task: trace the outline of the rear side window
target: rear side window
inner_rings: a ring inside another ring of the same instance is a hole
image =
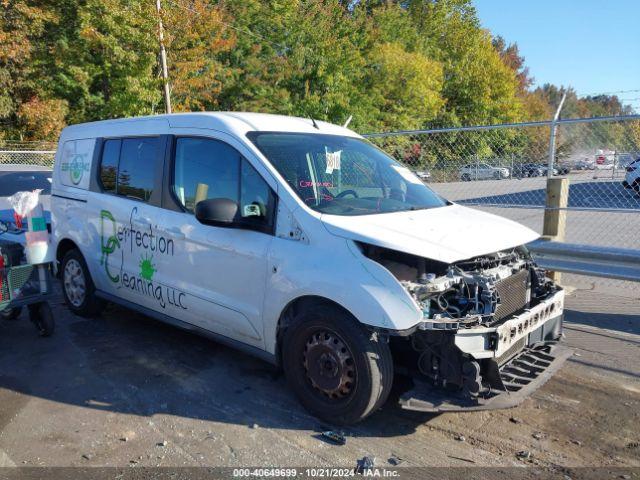
[[[113,193],[142,201],[149,201],[153,193],[155,172],[159,146],[159,138],[154,137],[109,139],[104,142],[100,170],[100,178],[104,192]]]
[[[120,155],[120,161],[118,170],[117,185],[117,193],[137,200],[148,201],[153,193],[155,167],[158,151],[158,138],[137,138],[135,139],[123,139]]]
[[[120,151],[122,141],[118,139],[111,139],[104,142],[101,165],[100,174],[103,190],[110,193],[116,193],[117,174]]]

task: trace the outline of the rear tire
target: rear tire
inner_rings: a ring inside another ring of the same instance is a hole
[[[309,311],[300,313],[286,330],[283,338],[282,363],[287,381],[305,408],[318,418],[333,424],[353,424],[362,420],[382,406],[388,397],[393,379],[393,361],[388,345],[380,341],[346,312],[333,305],[320,305]]]
[[[68,307],[74,314],[85,317],[92,317],[98,314],[104,304],[95,294],[95,287],[85,261],[82,255],[76,248],[67,252],[62,260],[61,271],[62,288],[65,301]]]
[[[461,180],[464,181],[470,181],[471,179],[469,175],[468,174],[464,174],[461,176]]]

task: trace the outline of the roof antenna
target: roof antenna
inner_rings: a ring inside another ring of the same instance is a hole
[[[346,121],[343,126],[343,128],[347,128],[351,121],[352,121],[353,117],[353,115],[350,115]]]
[[[310,117],[310,118],[312,122],[314,127],[319,130],[320,129],[317,123],[313,117]]]

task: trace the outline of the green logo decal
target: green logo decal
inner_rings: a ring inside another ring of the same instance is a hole
[[[153,276],[156,271],[155,266],[152,262],[153,256],[145,255],[141,257],[139,264],[140,270],[140,277],[146,280],[151,281],[153,280]]]
[[[70,162],[63,162],[61,165],[61,170],[64,172],[69,172],[70,178],[74,185],[78,185],[81,181],[83,177],[85,171],[89,172],[89,164],[84,161],[85,157],[89,154],[85,153],[82,154],[78,153],[73,153],[72,158]]]
[[[100,264],[104,266],[106,273],[111,282],[116,283],[120,282],[120,275],[112,275],[109,270],[108,261],[109,256],[115,252],[116,248],[120,248],[120,243],[116,235],[116,222],[114,216],[108,210],[101,210],[101,259]],[[105,233],[105,219],[106,223],[110,228],[111,233],[107,236]]]
[[[125,288],[135,293],[152,298],[164,309],[169,306],[185,310],[189,309],[186,304],[187,294],[171,286],[160,283],[154,279],[154,274],[158,271],[154,262],[154,255],[174,257],[174,240],[158,234],[158,228],[150,225],[142,229],[137,228],[135,218],[138,211],[138,206],[131,209],[129,224],[119,225],[111,212],[107,210],[100,210],[100,248],[101,254],[100,265],[104,267],[105,274],[117,289]],[[132,268],[124,261],[139,253],[139,260],[138,264],[139,270],[137,274],[127,270]],[[112,254],[120,256],[121,263],[117,273],[112,273],[113,260],[110,267],[109,261]]]

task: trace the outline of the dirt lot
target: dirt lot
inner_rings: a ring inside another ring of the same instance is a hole
[[[345,430],[348,437],[346,446],[335,446],[320,440],[318,432],[327,427],[306,413],[288,390],[283,377],[266,364],[211,341],[177,330],[118,307],[109,307],[100,319],[88,320],[72,316],[59,301],[54,305],[59,329],[51,339],[39,339],[24,315],[19,321],[0,323],[0,466],[319,466],[354,467],[357,459],[367,455],[375,456],[377,465],[390,466],[388,459],[398,458],[401,466],[538,466],[550,471],[566,471],[563,467],[640,467],[640,295],[637,290],[593,289],[588,286],[569,295],[565,337],[576,353],[553,379],[519,407],[511,410],[460,414],[426,415],[400,410],[393,401],[362,424]],[[518,451],[529,451],[529,459],[517,458]]]

